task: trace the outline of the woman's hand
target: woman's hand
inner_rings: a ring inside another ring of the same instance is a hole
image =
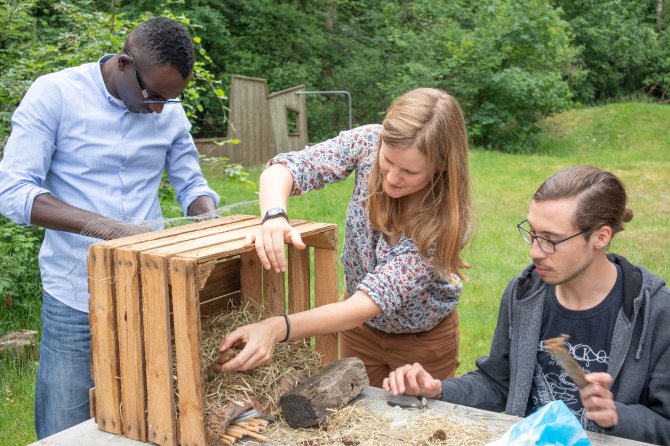
[[[442,384],[440,380],[433,378],[418,362],[411,365],[409,364],[400,367],[390,373],[389,377],[384,379],[383,383],[383,387],[387,392],[391,392],[394,396],[402,394],[417,396],[419,395],[435,399],[441,399],[442,395]]]
[[[244,344],[243,348],[236,357],[222,365],[221,371],[244,371],[270,363],[276,343],[286,335],[286,324],[283,316],[267,318],[260,322],[239,327],[229,334],[225,336],[224,341],[219,350],[222,353],[238,343]]]
[[[286,271],[286,267],[287,263],[284,251],[284,243],[291,243],[298,249],[303,250],[307,246],[303,243],[299,231],[293,227],[282,217],[267,220],[254,234],[248,235],[245,240],[245,247],[250,247],[254,245],[259,258],[263,266],[267,270],[273,268],[277,273]]]
[[[613,395],[609,388],[612,382],[612,376],[606,373],[600,373],[594,372],[586,375],[586,378],[589,383],[580,390],[580,397],[583,405],[586,410],[586,417],[604,428],[610,428],[618,425],[618,413],[614,402]]]

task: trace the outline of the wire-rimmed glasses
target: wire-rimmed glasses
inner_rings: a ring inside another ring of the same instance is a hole
[[[558,241],[553,241],[540,236],[534,235],[527,229],[522,226],[529,221],[525,220],[516,225],[520,235],[523,241],[532,246],[533,240],[537,241],[539,248],[544,252],[548,254],[554,254],[556,251],[556,245],[557,245],[587,232],[587,230],[580,231],[580,232]]]

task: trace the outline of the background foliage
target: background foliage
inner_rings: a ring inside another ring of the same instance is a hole
[[[528,192],[553,170],[577,162],[591,162],[618,172],[629,186],[636,216],[614,246],[667,278],[670,205],[667,200],[669,135],[667,106],[644,104],[617,104],[604,107],[588,107],[635,97],[665,103],[670,92],[670,4],[657,17],[656,0],[446,0],[252,0],[1,0],[0,5],[0,156],[10,128],[10,117],[32,81],[42,74],[96,60],[104,54],[118,52],[129,29],[149,16],[168,15],[182,22],[190,31],[196,50],[195,76],[186,93],[194,137],[225,137],[225,104],[231,74],[266,78],[271,92],[302,84],[309,90],[348,90],[353,96],[354,126],[379,121],[393,98],[414,87],[434,85],[457,96],[466,113],[473,150],[471,162],[480,221],[479,234],[467,256],[473,265],[472,279],[462,300],[462,366],[459,373],[473,368],[473,359],[487,351],[501,287],[527,260],[512,228],[527,205]],[[21,328],[39,330],[40,286],[36,259],[43,232],[38,228],[21,228],[0,217],[0,333]],[[0,431],[9,433],[0,443],[11,445],[32,442],[32,396],[36,364],[1,360],[0,367]],[[347,126],[346,100],[337,96],[308,96],[310,141],[321,141]],[[351,185],[351,180],[291,204],[302,218],[342,223]],[[245,170],[219,159],[203,163],[211,173],[210,183],[228,200],[255,200]],[[159,193],[168,214],[174,210],[173,190],[165,183]]]
[[[487,0],[477,1],[379,0],[258,0],[243,2],[232,0],[63,0],[58,2],[6,0],[0,4],[0,147],[8,132],[10,114],[33,79],[39,75],[99,58],[101,54],[118,51],[129,29],[144,18],[156,15],[170,15],[188,26],[198,53],[195,80],[187,92],[195,136],[223,137],[225,133],[225,95],[232,74],[266,78],[271,92],[302,83],[309,90],[348,90],[353,96],[354,126],[379,121],[393,98],[416,86],[436,86],[455,94],[465,109],[473,144],[506,151],[532,151],[539,122],[546,116],[576,106],[614,100],[642,93],[665,101],[670,89],[670,37],[667,32],[668,8],[656,19],[656,2],[645,0]],[[348,126],[346,100],[339,96],[308,96],[310,140],[319,141]]]

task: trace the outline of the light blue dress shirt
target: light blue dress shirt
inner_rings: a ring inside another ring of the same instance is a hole
[[[183,213],[198,196],[211,196],[218,206],[219,196],[207,186],[199,166],[198,153],[190,133],[191,126],[181,104],[167,104],[162,113],[138,114],[130,112],[123,103],[109,94],[102,79],[101,64],[108,60],[109,54],[98,61],[40,77],[32,84],[12,118],[12,131],[5,148],[4,157],[0,163],[0,213],[20,225],[30,225],[33,202],[36,196],[47,192],[71,205],[107,216],[132,220],[154,220],[162,217],[157,193],[164,169],[167,173]],[[44,290],[58,300],[79,311],[88,312],[88,293],[86,255],[88,244],[96,240],[75,234],[47,229],[39,256],[39,260]]]

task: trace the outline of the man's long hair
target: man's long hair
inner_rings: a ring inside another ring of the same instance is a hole
[[[416,244],[424,258],[430,259],[434,266],[444,272],[464,278],[461,269],[469,267],[461,258],[461,252],[469,236],[472,213],[470,198],[470,182],[468,168],[468,150],[467,133],[463,113],[456,99],[442,90],[427,88],[421,88],[410,91],[398,98],[389,109],[383,122],[380,140],[377,149],[377,159],[370,175],[368,208],[370,221],[373,228],[387,234],[398,231],[407,236]],[[388,196],[383,189],[383,179],[379,164],[379,153],[382,141],[390,149],[407,149],[415,147],[426,156],[433,174],[418,208],[409,215],[403,215],[399,200]]]

